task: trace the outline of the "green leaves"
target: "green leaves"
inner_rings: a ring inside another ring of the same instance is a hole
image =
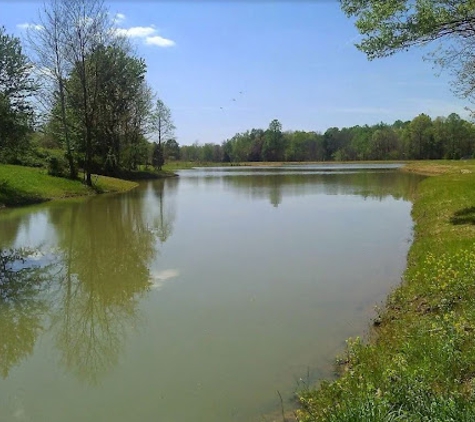
[[[35,92],[35,86],[31,74],[31,67],[26,56],[22,52],[20,41],[18,38],[8,35],[3,27],[0,27],[0,149],[3,150],[3,158],[18,144],[20,140],[24,139],[30,127],[33,111],[29,101],[30,96]]]
[[[363,41],[356,46],[367,55],[370,60],[377,58],[389,56],[399,51],[405,50],[414,45],[420,45],[446,36],[461,37],[471,37],[475,35],[475,17],[473,13],[475,6],[475,1],[433,0],[417,0],[413,1],[405,0],[341,0],[341,8],[350,17],[356,18],[356,26],[359,32],[364,36]]]

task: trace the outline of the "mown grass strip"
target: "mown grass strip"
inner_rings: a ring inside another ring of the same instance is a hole
[[[425,174],[446,173],[441,176],[428,178],[421,182],[413,210],[415,225],[415,238],[408,257],[408,267],[402,285],[391,294],[375,328],[366,342],[358,338],[348,341],[346,353],[339,358],[341,375],[336,381],[323,383],[316,389],[299,392],[300,407],[298,419],[303,422],[328,421],[475,421],[475,173],[464,163],[437,163],[436,170],[424,162]]]
[[[44,169],[32,168],[20,166],[8,165],[0,165],[0,206],[17,206],[43,202],[53,199],[91,195],[99,192],[103,193],[110,192],[122,192],[134,188],[137,184],[133,182],[101,176],[93,176],[94,187],[90,188],[84,185],[81,181],[49,176]]]

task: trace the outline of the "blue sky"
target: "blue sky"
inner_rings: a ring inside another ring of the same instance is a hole
[[[344,15],[336,0],[292,1],[217,1],[122,1],[106,3],[112,14],[119,14],[119,27],[127,31],[148,66],[148,81],[158,95],[172,110],[178,142],[184,144],[212,142],[219,143],[239,132],[254,128],[266,128],[272,119],[279,118],[284,130],[324,131],[333,125],[338,127],[408,120],[423,112],[434,117],[455,112],[467,119],[466,102],[455,97],[450,90],[450,74],[437,75],[432,63],[423,60],[424,50],[417,49],[388,58],[371,62],[352,45],[359,37],[353,22]],[[0,1],[0,23],[7,31],[21,37],[24,32],[22,25],[36,21],[42,2]]]

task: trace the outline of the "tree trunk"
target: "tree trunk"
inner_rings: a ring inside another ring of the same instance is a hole
[[[78,175],[78,172],[76,167],[74,161],[69,134],[66,115],[65,104],[64,86],[62,78],[60,78],[59,83],[59,88],[61,107],[61,114],[63,129],[65,137],[66,147],[66,157],[68,162],[69,168],[69,175],[70,179],[76,179]]]

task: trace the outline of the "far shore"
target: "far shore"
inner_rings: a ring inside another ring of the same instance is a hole
[[[199,167],[237,166],[242,167],[277,167],[287,165],[319,165],[334,166],[350,164],[402,164],[401,171],[412,172],[428,176],[446,174],[462,174],[475,173],[475,160],[464,160],[400,161],[345,161],[341,162],[329,161],[290,162],[283,161],[279,162],[260,162],[216,163],[172,162],[165,164],[163,171],[157,173],[143,171],[129,174],[126,180],[112,177],[93,175],[93,187],[87,187],[79,180],[71,180],[47,175],[43,169],[9,165],[0,165],[0,208],[22,206],[54,200],[75,197],[88,196],[100,193],[116,193],[125,192],[138,186],[137,181],[177,176],[175,171]]]

